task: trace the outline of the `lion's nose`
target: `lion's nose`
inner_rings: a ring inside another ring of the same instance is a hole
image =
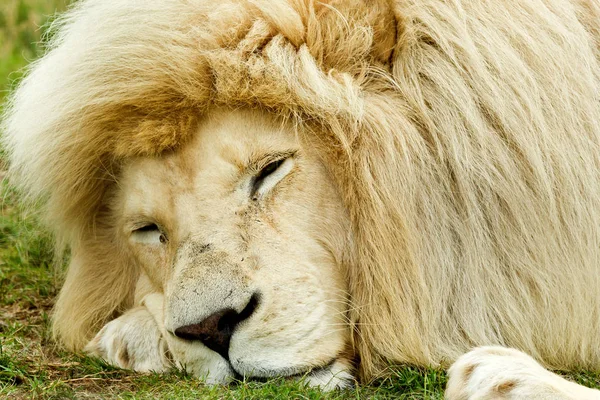
[[[253,294],[245,308],[239,313],[232,309],[228,308],[217,311],[198,323],[184,326],[175,329],[174,334],[180,338],[193,341],[200,341],[210,349],[220,354],[227,360],[230,340],[237,325],[244,320],[250,317],[258,305],[259,295]]]

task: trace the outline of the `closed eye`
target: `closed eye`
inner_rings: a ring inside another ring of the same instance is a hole
[[[283,158],[273,161],[268,164],[252,179],[251,183],[252,187],[250,195],[253,200],[256,200],[266,194],[282,180],[292,169],[294,165],[294,160],[292,156],[287,158]]]
[[[164,244],[167,240],[166,236],[156,224],[150,223],[133,230],[131,237],[134,241],[143,244]]]

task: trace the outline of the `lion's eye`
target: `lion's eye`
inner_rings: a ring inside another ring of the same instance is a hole
[[[291,171],[294,163],[293,158],[285,158],[279,159],[268,164],[260,171],[258,175],[254,177],[252,181],[251,199],[256,200],[268,192]]]
[[[147,244],[163,244],[167,242],[166,236],[160,229],[156,224],[148,224],[136,229],[132,233],[132,239],[138,243]]]

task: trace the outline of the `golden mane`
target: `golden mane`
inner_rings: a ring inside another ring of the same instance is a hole
[[[9,153],[13,177],[31,198],[45,198],[45,212],[60,241],[72,247],[73,259],[54,314],[55,333],[70,348],[79,350],[101,325],[128,306],[138,271],[119,250],[111,224],[103,217],[105,201],[124,161],[137,155],[156,155],[179,146],[192,134],[199,118],[212,105],[263,108],[306,127],[340,189],[352,219],[356,253],[348,271],[356,346],[364,377],[380,371],[389,361],[443,366],[477,344],[497,344],[518,347],[553,367],[600,367],[600,322],[594,310],[600,309],[600,112],[600,5],[589,0],[541,0],[498,2],[419,0],[348,0],[317,2],[312,0],[182,1],[123,2],[115,0],[81,0],[59,20],[48,54],[34,64],[12,97],[3,120],[3,142]]]

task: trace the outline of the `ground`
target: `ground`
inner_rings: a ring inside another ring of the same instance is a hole
[[[49,317],[54,299],[60,286],[65,260],[55,260],[51,237],[43,228],[34,207],[22,207],[17,191],[4,179],[6,167],[0,147],[0,398],[76,399],[144,399],[165,398],[184,399],[207,398],[273,399],[277,398],[326,399],[394,398],[401,399],[442,399],[446,377],[443,372],[435,369],[424,370],[403,366],[390,366],[390,377],[349,390],[323,393],[315,389],[308,389],[301,383],[283,379],[267,381],[241,381],[229,386],[207,386],[183,372],[174,370],[167,374],[139,374],[109,366],[100,360],[66,352],[58,348],[51,338],[49,326]],[[20,71],[26,64],[43,53],[43,34],[54,13],[65,8],[69,0],[0,0],[0,109],[7,93],[22,75]],[[600,373],[579,372],[569,374],[569,378],[590,387],[600,388]]]

